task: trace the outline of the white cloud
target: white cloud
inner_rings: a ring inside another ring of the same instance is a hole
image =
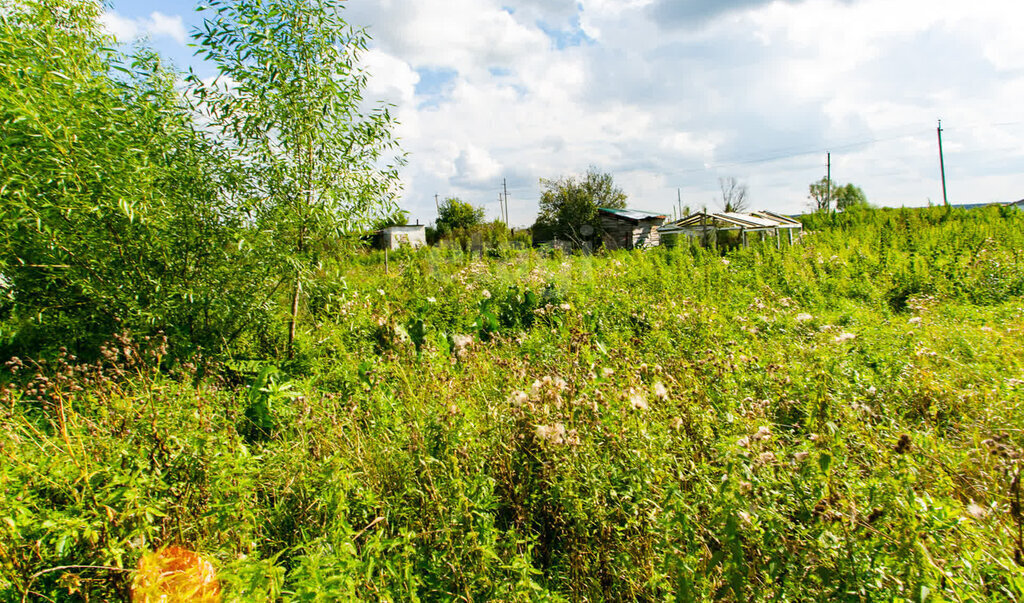
[[[682,27],[671,26],[668,0],[387,0],[353,0],[345,16],[369,28],[375,40],[367,63],[374,75],[369,96],[383,96],[398,106],[399,132],[410,161],[403,173],[406,206],[422,221],[434,218],[433,194],[457,196],[485,206],[493,217],[502,177],[509,179],[513,223],[529,224],[535,216],[540,179],[582,172],[591,165],[613,174],[638,207],[669,212],[681,187],[684,205],[712,207],[719,176],[733,175],[749,183],[754,204],[784,212],[804,209],[808,184],[824,175],[825,151],[832,151],[833,177],[862,186],[874,203],[918,204],[940,198],[934,120],[943,117],[950,188],[963,201],[1020,198],[1006,166],[1024,161],[1018,142],[1024,131],[1016,108],[1024,88],[1024,47],[1014,25],[1024,19],[1024,2],[1004,0],[965,4],[958,0],[837,0],[688,2],[701,15]]]
[[[108,10],[100,18],[101,23],[105,30],[121,42],[129,42],[142,37],[156,38],[161,37],[167,37],[182,45],[186,43],[186,32],[182,17],[178,15],[166,15],[157,11],[152,12],[149,17],[131,18],[124,17],[115,11]]]

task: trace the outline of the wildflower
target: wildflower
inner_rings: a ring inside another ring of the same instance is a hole
[[[605,378],[609,378],[613,375],[615,371],[612,369],[606,367],[602,369],[602,376]]]
[[[979,520],[984,519],[988,514],[988,509],[979,505],[975,503],[970,503],[967,508],[967,513],[972,517]]]
[[[468,350],[471,346],[473,341],[471,335],[452,335],[452,341],[456,355],[460,358],[464,357],[468,352]]]
[[[682,428],[683,424],[683,420],[679,417],[674,417],[670,423],[670,428],[677,431]]]
[[[668,393],[667,389],[661,381],[657,381],[659,382],[655,382],[653,388],[655,397],[663,401],[668,399]]]
[[[481,294],[484,299],[490,299],[492,296],[488,289],[484,289]]]
[[[753,440],[757,441],[770,439],[771,433],[769,426],[761,426],[758,430],[752,437]]]
[[[430,303],[436,303],[436,298],[435,298],[431,296],[427,298],[427,302]]]
[[[630,402],[632,409],[636,411],[647,410],[648,408],[648,403],[640,393],[634,391],[630,396]]]
[[[834,341],[840,343],[857,338],[854,333],[846,332],[844,331],[835,337]]]
[[[539,439],[547,442],[551,444],[557,445],[565,443],[566,430],[564,424],[560,423],[556,423],[553,425],[537,425],[535,429],[535,436]]]
[[[564,311],[569,311],[571,308],[570,304],[566,303],[559,304],[559,308]]]
[[[750,493],[752,491],[753,487],[752,483],[745,481],[739,481],[739,489],[741,493],[746,494]]]
[[[809,321],[813,319],[812,315],[808,313],[800,313],[794,318],[798,322],[804,322]]]
[[[758,462],[762,464],[769,464],[775,462],[776,458],[773,452],[762,452],[758,458]]]
[[[737,440],[737,443],[740,447],[744,448],[748,448],[750,444],[750,440],[749,437],[744,436]]]
[[[919,324],[922,320],[920,316],[915,316],[908,319],[908,324],[914,325]]]
[[[799,451],[794,454],[793,457],[796,462],[801,463],[807,459],[809,455],[809,453],[805,451]]]
[[[377,289],[377,293],[382,297],[386,295],[384,290],[380,289]]]
[[[514,405],[521,406],[526,404],[529,400],[529,396],[526,392],[520,391],[516,391],[511,395],[510,400]]]

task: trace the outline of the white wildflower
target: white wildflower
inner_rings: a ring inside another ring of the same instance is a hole
[[[794,318],[798,322],[804,322],[809,321],[813,319],[812,315],[808,313],[800,313]]]
[[[920,316],[915,316],[908,319],[908,324],[915,325],[921,323],[921,319],[922,320]]]
[[[796,462],[801,463],[807,459],[809,455],[809,452],[803,451],[798,452],[794,453],[793,457]]]
[[[560,423],[552,425],[537,425],[535,429],[535,435],[537,439],[543,440],[551,444],[557,445],[565,443],[566,432],[564,424]]]
[[[648,409],[648,403],[640,393],[633,391],[630,396],[630,404],[633,410],[639,411]]]
[[[668,391],[664,384],[660,380],[654,383],[653,389],[655,397],[661,400],[667,400],[669,396]]]
[[[970,503],[967,508],[967,513],[972,517],[979,520],[985,518],[988,514],[988,509],[979,505],[975,503]]]
[[[481,294],[485,299],[490,299],[492,296],[488,289],[484,289]]]
[[[428,303],[436,303],[436,298],[432,297],[428,297],[427,300]]]
[[[750,445],[750,438],[745,436],[740,438],[737,442],[738,446],[742,447],[743,448],[748,448]]]
[[[761,426],[758,430],[752,437],[753,440],[757,441],[770,439],[771,435],[771,429],[767,426]]]
[[[763,464],[769,464],[775,462],[776,458],[773,452],[763,452],[758,456],[758,461]]]
[[[844,331],[835,337],[834,342],[841,343],[846,341],[851,340],[856,338],[856,334],[849,332]]]
[[[452,336],[452,340],[454,347],[457,356],[461,358],[468,352],[468,348],[471,347],[473,340],[471,335],[459,335],[457,334]]]

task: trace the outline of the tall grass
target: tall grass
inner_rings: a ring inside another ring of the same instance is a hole
[[[556,259],[528,252],[483,261],[437,249],[391,257],[387,274],[372,255],[326,267],[311,287],[294,361],[270,368],[282,342],[240,338],[233,358],[167,367],[160,341],[120,336],[97,363],[84,364],[66,355],[44,361],[11,360],[0,402],[0,598],[92,600],[124,598],[140,555],[174,543],[213,557],[228,600],[954,600],[1019,600],[1024,596],[1019,481],[1024,403],[1024,217],[1019,212],[935,210],[875,210],[814,219],[811,231],[793,248],[758,245],[727,253],[691,248]]]

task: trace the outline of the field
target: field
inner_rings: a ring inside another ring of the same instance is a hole
[[[1024,215],[1013,211],[932,209],[863,211],[808,219],[809,233],[793,247],[754,246],[725,254],[688,247],[570,257],[508,250],[482,261],[432,250],[383,257],[366,252],[336,260],[309,289],[294,359],[280,356],[279,340],[240,340],[233,355],[173,362],[160,333],[122,333],[87,361],[60,350],[7,362],[0,406],[0,600],[118,600],[126,597],[140,556],[165,545],[178,544],[212,559],[226,600],[696,600],[1017,601],[1024,597],[1019,477],[1024,407]]]

